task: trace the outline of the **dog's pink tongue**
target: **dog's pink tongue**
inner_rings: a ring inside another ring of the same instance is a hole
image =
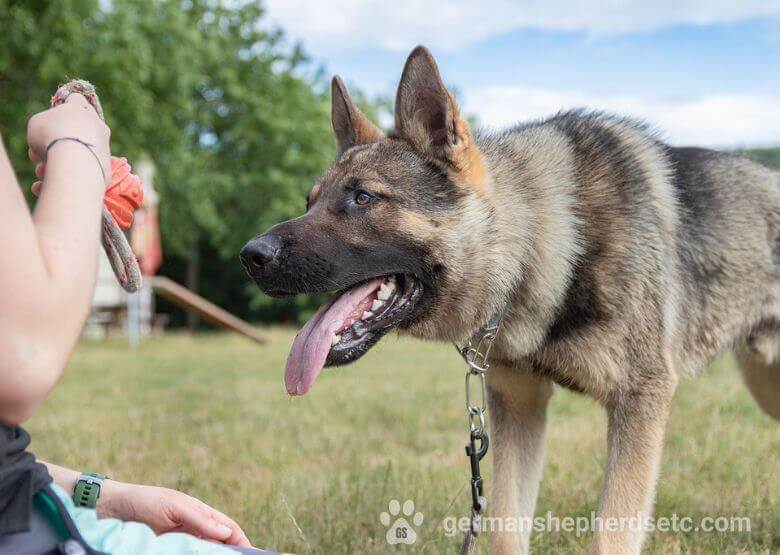
[[[324,305],[317,311],[296,336],[286,363],[285,372],[285,388],[290,395],[303,395],[309,391],[316,378],[323,368],[330,349],[333,335],[347,318],[363,300],[381,285],[383,279],[379,278],[349,290]]]

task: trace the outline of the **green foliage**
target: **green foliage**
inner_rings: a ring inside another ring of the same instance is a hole
[[[298,48],[283,47],[281,32],[264,25],[262,8],[256,3],[162,0],[103,2],[95,0],[64,0],[57,2],[0,0],[0,130],[22,182],[33,181],[31,164],[27,161],[24,131],[28,116],[44,108],[57,85],[70,77],[86,78],[96,85],[112,132],[112,151],[136,160],[145,151],[157,164],[156,186],[161,196],[160,215],[166,262],[161,272],[183,281],[187,260],[199,257],[201,293],[245,317],[290,319],[312,307],[309,300],[272,301],[251,287],[236,258],[247,239],[277,222],[303,212],[305,191],[331,160],[335,149],[330,128],[328,87]]]
[[[741,151],[743,154],[763,163],[780,167],[780,147],[776,147],[772,148],[762,148],[748,149]]]

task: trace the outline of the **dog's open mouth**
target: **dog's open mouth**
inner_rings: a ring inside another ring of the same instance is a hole
[[[407,274],[400,274],[376,278],[363,282],[341,292],[333,299],[321,307],[298,333],[292,346],[285,368],[285,387],[290,395],[302,395],[308,392],[324,366],[345,364],[360,357],[389,330],[403,323],[411,317],[422,292],[422,287],[417,279]]]

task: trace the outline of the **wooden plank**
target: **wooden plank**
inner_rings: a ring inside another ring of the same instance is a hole
[[[267,339],[266,335],[254,326],[242,320],[183,286],[164,276],[144,276],[156,293],[187,310],[194,312],[213,324],[239,333],[250,339],[259,343],[265,343]]]

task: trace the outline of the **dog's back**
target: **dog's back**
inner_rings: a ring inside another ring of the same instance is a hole
[[[780,280],[780,172],[739,155],[703,149],[668,147],[640,124],[596,113],[568,112],[542,122],[521,126],[502,134],[482,137],[478,140],[495,178],[496,194],[506,199],[506,206],[530,206],[529,215],[560,213],[545,223],[541,217],[535,228],[538,258],[543,259],[546,245],[567,242],[574,246],[558,255],[557,272],[568,277],[544,311],[552,314],[543,339],[529,357],[533,365],[563,384],[605,397],[612,386],[631,380],[622,363],[658,353],[657,338],[664,343],[677,373],[694,371],[724,347],[737,345],[745,368],[757,365],[750,353],[763,348],[770,364],[780,353]],[[528,322],[528,289],[520,288],[513,304],[520,319]],[[534,268],[525,277],[527,287],[551,281],[533,275],[541,270]],[[771,370],[780,384],[780,371]]]

